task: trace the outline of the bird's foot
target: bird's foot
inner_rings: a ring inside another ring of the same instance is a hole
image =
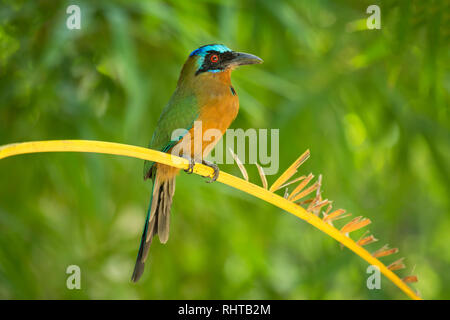
[[[205,182],[210,183],[211,183],[217,180],[220,171],[217,165],[206,160],[201,160],[201,162],[202,164],[211,168],[214,170],[213,177],[209,178],[211,179]],[[196,163],[200,163],[200,161],[196,161],[195,159],[191,158],[187,158],[189,161],[189,165],[188,169],[183,170],[188,174],[192,174],[193,173],[193,169]],[[203,177],[207,178],[211,176],[203,176]]]
[[[218,166],[217,165],[206,160],[202,160],[202,164],[207,166],[213,169],[214,171],[213,177],[211,178],[209,178],[211,179],[205,182],[210,183],[211,183],[217,180],[220,171]],[[203,176],[206,177],[210,177],[208,176]]]
[[[193,173],[193,169],[195,165],[195,160],[192,158],[188,158],[189,162],[189,166],[187,170],[186,168],[184,171],[189,174],[192,174]]]

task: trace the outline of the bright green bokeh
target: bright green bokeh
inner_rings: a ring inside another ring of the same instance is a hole
[[[236,50],[253,53],[265,59],[263,65],[245,67],[233,73],[233,83],[240,98],[241,110],[232,128],[280,128],[280,170],[284,169],[309,147],[313,155],[301,172],[323,174],[323,195],[355,215],[364,215],[373,221],[369,228],[381,241],[368,247],[372,251],[387,243],[400,249],[400,254],[382,259],[386,264],[405,256],[408,269],[399,272],[400,276],[416,273],[421,281],[414,286],[426,299],[450,298],[450,229],[449,172],[450,10],[445,1],[147,1],[75,1],[82,9],[82,29],[71,31],[66,28],[66,7],[74,2],[8,0],[0,3],[0,145],[20,141],[56,139],[92,139],[147,146],[161,111],[173,91],[182,65],[191,50],[208,43],[223,43]],[[383,277],[380,292],[366,289],[366,263],[328,237],[297,218],[221,184],[207,185],[201,177],[181,174],[177,180],[169,241],[165,246],[154,240],[145,274],[137,285],[130,282],[150,192],[150,184],[141,180],[143,161],[111,156],[73,153],[26,155],[0,161],[0,298],[127,299],[233,298],[296,299],[402,299],[407,297]],[[366,9],[371,3],[380,5],[382,30],[365,30]],[[82,290],[67,290],[65,269],[75,263],[82,271]],[[236,165],[220,165],[223,170],[240,175]],[[247,165],[252,181],[259,182],[256,168]]]

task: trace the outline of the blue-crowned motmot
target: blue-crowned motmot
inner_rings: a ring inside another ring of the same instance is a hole
[[[197,161],[214,168],[214,176],[209,182],[216,181],[219,171],[217,166],[202,159],[214,148],[220,137],[209,140],[194,141],[194,122],[199,121],[203,132],[209,129],[216,129],[223,134],[230,125],[237,115],[239,107],[238,97],[231,83],[231,71],[241,65],[256,64],[262,63],[262,59],[251,54],[236,52],[220,44],[204,45],[193,51],[189,56],[182,69],[177,86],[170,100],[162,112],[148,148],[170,153],[179,143],[190,144],[190,154],[179,154],[191,160],[188,172],[192,172],[192,168]],[[136,282],[141,277],[152,239],[157,233],[162,244],[168,241],[170,213],[175,187],[175,179],[179,169],[157,163],[146,161],[144,167],[144,179],[153,179],[153,189],[136,263],[132,278]],[[185,129],[188,134],[172,140],[172,133],[178,129]],[[194,144],[201,143],[201,148],[195,148]],[[196,154],[194,150],[200,150],[201,154]]]

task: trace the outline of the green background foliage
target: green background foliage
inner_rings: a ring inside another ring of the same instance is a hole
[[[223,43],[236,50],[253,53],[265,59],[264,65],[241,68],[233,73],[233,83],[240,98],[241,110],[232,128],[280,128],[280,173],[309,147],[313,155],[302,168],[302,173],[323,174],[323,195],[340,207],[373,220],[369,228],[381,241],[368,247],[371,252],[386,243],[401,249],[399,254],[381,259],[388,264],[404,255],[408,268],[397,273],[401,275],[418,274],[419,281],[414,287],[426,298],[450,298],[449,142],[450,40],[449,6],[442,1],[218,1],[29,1],[7,0],[0,3],[0,145],[14,142],[54,139],[92,139],[147,146],[159,115],[174,89],[182,64],[192,50],[207,43]],[[142,180],[142,160],[103,155],[70,153],[25,155],[0,161],[0,298],[127,299],[227,298],[302,299],[402,299],[406,296],[383,277],[381,290],[367,290],[367,263],[303,221],[276,208],[219,183],[209,185],[200,177],[180,173],[173,205],[170,240],[165,246],[154,240],[145,274],[137,285],[130,282],[150,192],[150,184]],[[82,9],[82,30],[66,29],[66,7],[77,3]],[[382,30],[366,30],[366,7],[371,4],[380,5]],[[81,290],[66,289],[66,267],[73,264],[81,266]],[[241,176],[236,165],[220,165],[223,170]],[[260,182],[255,167],[247,165],[252,181]]]

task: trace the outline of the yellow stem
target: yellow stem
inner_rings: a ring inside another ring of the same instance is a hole
[[[413,300],[421,298],[393,272],[387,268],[384,264],[350,238],[344,235],[338,230],[313,214],[308,212],[300,206],[268,190],[221,171],[217,181],[223,183],[261,199],[278,207],[302,219],[336,240],[354,252],[359,256],[370,264],[378,266],[382,274],[383,274]],[[28,142],[6,145],[0,147],[0,159],[22,154],[46,152],[87,152],[120,155],[157,162],[182,169],[187,169],[189,164],[187,160],[165,153],[146,148],[122,144],[99,141],[79,140],[57,140],[53,141],[44,141]],[[194,168],[194,173],[205,176],[213,174],[213,170],[210,168],[201,164],[197,164]]]

